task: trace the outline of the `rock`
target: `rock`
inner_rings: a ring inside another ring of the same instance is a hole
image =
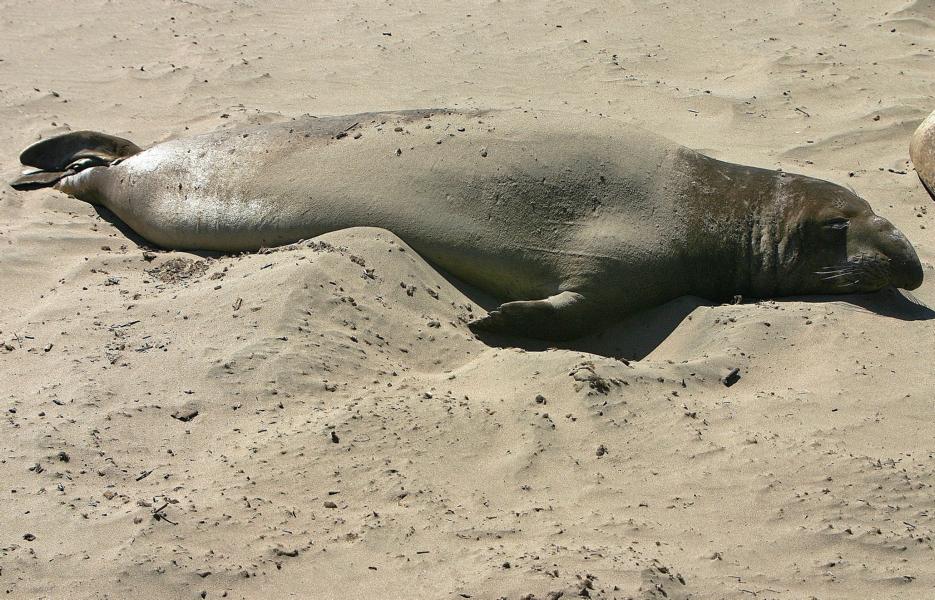
[[[182,409],[172,413],[172,418],[176,419],[183,422],[188,422],[194,419],[199,413],[199,411],[195,409]]]
[[[740,377],[739,368],[733,368],[723,377],[722,382],[726,387],[730,387],[739,381]]]

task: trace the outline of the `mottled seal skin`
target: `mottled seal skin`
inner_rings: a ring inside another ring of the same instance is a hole
[[[633,126],[605,118],[525,111],[454,112],[441,109],[362,114],[304,120],[214,133],[166,142],[136,153],[130,147],[110,166],[76,165],[79,172],[61,177],[55,187],[80,199],[107,207],[147,240],[166,248],[241,251],[284,244],[353,226],[375,226],[393,231],[423,256],[459,278],[509,302],[471,324],[473,329],[548,339],[578,337],[637,310],[689,293],[714,299],[874,291],[888,285],[912,289],[922,284],[922,265],[907,239],[863,200],[841,186],[813,178],[717,161]],[[67,158],[50,162],[60,168]]]
[[[918,175],[921,181],[931,196],[935,199],[935,112],[932,112],[920,125],[913,134],[910,145],[910,157]]]

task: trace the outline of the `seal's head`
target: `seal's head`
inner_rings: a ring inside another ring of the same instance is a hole
[[[909,290],[919,287],[923,279],[923,270],[916,252],[906,237],[886,219],[875,214],[868,203],[849,190],[836,184],[804,176],[784,175],[780,179],[777,201],[785,227],[779,245],[785,250],[786,273],[780,285],[782,292],[789,294],[806,294],[857,293],[877,291],[890,285]]]

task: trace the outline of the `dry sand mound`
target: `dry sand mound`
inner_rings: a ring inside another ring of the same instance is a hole
[[[851,398],[869,372],[902,382],[900,360],[887,351],[866,362],[866,333],[850,325],[850,313],[865,317],[866,311],[833,303],[769,302],[711,307],[683,300],[654,311],[657,324],[692,312],[647,358],[633,363],[605,350],[615,331],[576,344],[593,351],[495,348],[473,339],[465,325],[476,305],[391,233],[374,229],[353,229],[264,253],[218,258],[125,249],[105,251],[72,275],[85,285],[59,284],[5,331],[5,360],[16,360],[4,445],[12,498],[21,509],[14,540],[5,550],[8,572],[32,573],[9,588],[28,597],[60,585],[91,596],[105,578],[116,596],[130,595],[142,585],[165,598],[184,588],[257,597],[270,588],[342,590],[349,595],[407,596],[444,597],[457,593],[495,597],[587,589],[597,597],[621,597],[652,589],[679,597],[720,573],[745,571],[742,581],[770,588],[782,573],[802,569],[795,553],[779,564],[772,548],[786,546],[816,554],[841,572],[859,560],[866,579],[896,580],[883,563],[866,563],[877,553],[899,552],[921,577],[929,552],[926,504],[932,465],[881,456],[876,449],[882,420],[904,428],[931,407],[924,392],[880,398],[904,409],[905,417]],[[811,356],[838,353],[796,376],[774,365],[798,346]],[[917,322],[878,316],[890,328],[908,328]],[[729,388],[721,380],[735,367],[741,378]],[[756,559],[772,563],[770,570],[748,571]],[[904,507],[887,505],[894,485]]]

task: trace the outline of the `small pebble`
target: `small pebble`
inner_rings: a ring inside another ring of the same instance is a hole
[[[727,387],[734,385],[740,379],[739,368],[732,368],[728,373],[722,380],[723,384]]]

